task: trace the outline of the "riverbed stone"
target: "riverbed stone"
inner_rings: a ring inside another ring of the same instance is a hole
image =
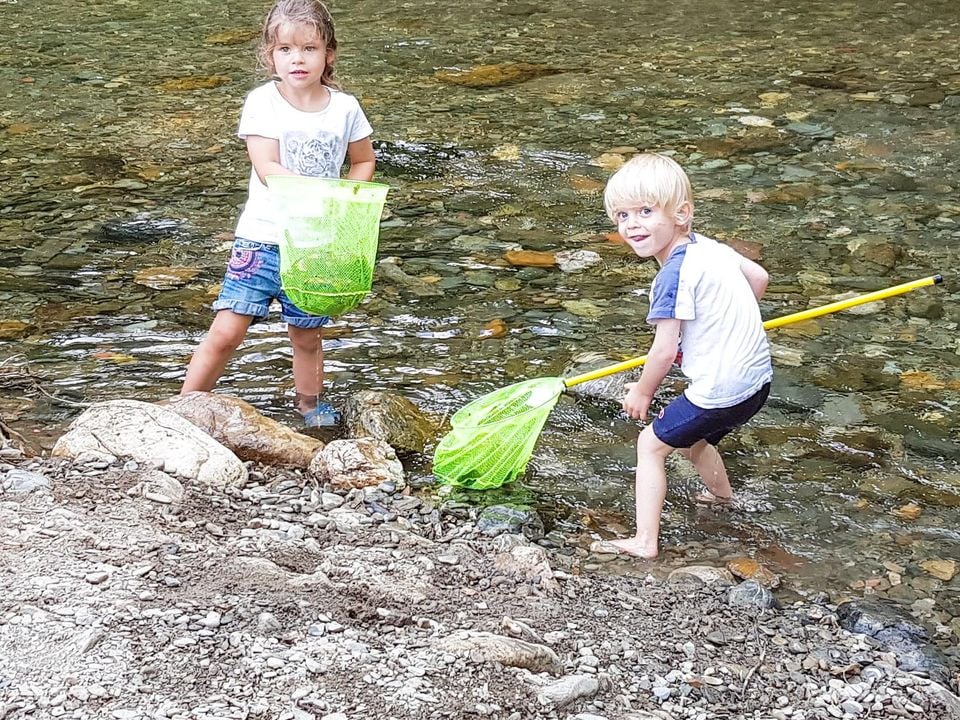
[[[768,609],[778,607],[778,602],[769,589],[756,580],[750,579],[742,582],[731,588],[728,593],[728,603],[733,607]]]
[[[203,431],[168,408],[135,400],[114,400],[94,404],[73,421],[65,434],[58,439],[52,451],[52,456],[79,459],[93,459],[110,462],[120,458],[130,458],[149,467],[155,467],[173,475],[220,487],[246,483],[247,470],[238,457]]]
[[[839,604],[837,611],[837,616],[841,626],[851,632],[867,635],[889,648],[896,656],[899,666],[909,672],[920,672],[928,674],[931,679],[941,683],[949,682],[951,675],[948,661],[942,650],[931,643],[928,630],[898,604],[879,600],[853,600]]]
[[[556,681],[545,686],[537,694],[538,700],[541,704],[558,708],[566,707],[579,699],[593,697],[599,691],[600,683],[596,676],[587,674],[576,674],[565,676]]]
[[[41,474],[19,469],[11,469],[2,479],[2,485],[9,494],[25,494],[48,489],[52,486],[50,479]]]
[[[443,638],[436,643],[439,650],[489,662],[496,662],[509,667],[518,667],[527,669],[533,672],[547,672],[558,676],[562,671],[563,665],[556,653],[548,646],[488,632],[460,631],[453,635]]]

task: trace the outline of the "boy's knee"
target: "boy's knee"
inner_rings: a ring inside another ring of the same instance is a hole
[[[637,448],[638,454],[665,457],[671,453],[675,448],[663,443],[654,433],[652,425],[648,425],[640,434],[637,441]]]

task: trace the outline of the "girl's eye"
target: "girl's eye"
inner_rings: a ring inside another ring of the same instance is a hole
[[[310,45],[305,47],[305,51],[310,52],[314,52],[318,49],[316,48],[318,47]]]
[[[289,51],[289,47],[287,46],[280,46],[276,49],[281,53],[285,53]]]

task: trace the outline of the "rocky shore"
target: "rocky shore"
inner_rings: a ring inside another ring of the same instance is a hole
[[[912,652],[842,628],[851,608],[804,602],[778,607],[774,597],[754,581],[738,584],[721,568],[684,567],[665,574],[654,564],[627,577],[584,570],[587,552],[530,540],[507,513],[500,524],[464,506],[445,506],[389,483],[347,490],[308,473],[245,462],[245,483],[224,487],[185,481],[178,491],[156,492],[156,470],[134,460],[30,459],[8,446],[0,471],[0,718],[232,719],[453,718],[619,720],[646,718],[960,718],[960,704],[944,665],[918,673]]]

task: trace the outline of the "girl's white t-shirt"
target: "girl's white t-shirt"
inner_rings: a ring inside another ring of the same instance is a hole
[[[279,140],[281,164],[299,175],[338,178],[346,156],[348,144],[370,136],[373,130],[355,97],[330,87],[330,100],[326,108],[317,112],[305,112],[294,107],[281,95],[275,82],[271,81],[251,91],[245,100],[238,131],[239,138],[245,139],[252,135]],[[279,244],[280,235],[268,189],[251,167],[247,200],[236,227],[235,236],[263,243]]]

